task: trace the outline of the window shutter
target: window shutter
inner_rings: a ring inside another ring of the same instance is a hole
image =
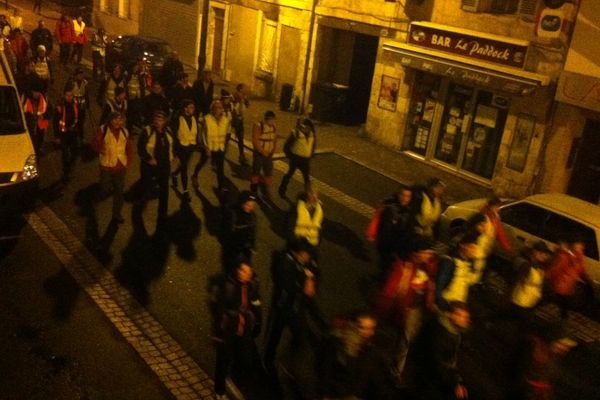
[[[530,21],[535,21],[537,17],[537,14],[539,6],[539,0],[520,0],[519,9],[518,11],[520,16],[525,20]]]
[[[462,0],[461,3],[461,7],[464,11],[475,12],[482,12],[486,11],[486,5],[488,4],[488,0]]]

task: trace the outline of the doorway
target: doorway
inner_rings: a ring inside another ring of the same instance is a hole
[[[485,90],[462,85],[450,82],[448,88],[442,119],[434,153],[435,159],[464,171],[486,179],[492,178],[510,103],[509,99]]]
[[[366,122],[379,40],[378,36],[373,36],[348,30],[319,25],[318,32],[318,40],[315,60],[316,78],[311,89],[311,102],[313,106],[313,117],[324,122],[331,122],[349,125],[357,125]]]
[[[568,189],[568,194],[590,202],[594,204],[600,204],[600,134],[600,121],[596,120],[588,120],[579,143],[577,150],[577,154]]]

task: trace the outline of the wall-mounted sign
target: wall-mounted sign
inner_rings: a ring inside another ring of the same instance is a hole
[[[443,29],[422,23],[411,23],[408,34],[408,43],[419,46],[468,57],[518,68],[523,68],[528,48],[527,44],[518,44],[485,37],[478,36],[460,31],[455,31],[450,27]]]
[[[527,95],[534,91],[540,84],[530,80],[512,77],[507,74],[503,74],[496,72],[490,73],[478,68],[446,61],[430,59],[398,48],[395,52],[400,54],[398,61],[404,66],[432,73],[437,75],[448,76],[454,81],[461,82],[468,85],[487,88],[506,93],[521,95]]]
[[[558,101],[575,105],[584,108],[600,112],[600,78],[580,74],[567,71],[563,71],[559,79],[555,98]]]

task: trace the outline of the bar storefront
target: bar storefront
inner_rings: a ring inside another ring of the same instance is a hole
[[[406,43],[383,42],[384,74],[392,68],[403,76],[405,98],[400,100],[403,125],[399,129],[401,136],[399,143],[401,150],[417,158],[484,184],[508,188],[516,184],[523,189],[531,183],[531,176],[526,177],[534,148],[533,139],[542,133],[552,98],[546,91],[550,77],[525,70],[530,42],[522,40],[492,35],[425,22],[413,22],[409,28]]]

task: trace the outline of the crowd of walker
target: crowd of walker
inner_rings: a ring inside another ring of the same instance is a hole
[[[210,71],[206,71],[191,85],[176,52],[172,54],[155,77],[142,59],[128,72],[119,64],[105,72],[106,33],[100,29],[92,36],[93,78],[101,82],[95,98],[102,110],[95,132],[88,134],[84,128],[91,101],[85,72],[79,65],[87,35],[82,18],[61,17],[53,35],[40,20],[29,41],[21,34],[22,18],[15,14],[10,20],[0,15],[4,48],[17,79],[28,126],[39,157],[44,155],[50,142],[60,143],[63,185],[69,184],[78,153],[89,135],[89,143],[99,156],[101,189],[113,198],[112,223],[121,224],[126,175],[137,150],[140,162],[140,188],[135,201],[147,201],[158,195],[157,230],[164,229],[171,186],[183,203],[190,203],[189,185],[199,192],[198,175],[209,159],[216,173],[216,192],[222,204],[224,267],[227,278],[215,300],[215,339],[217,355],[214,390],[218,398],[226,398],[226,380],[232,375],[242,388],[262,371],[281,389],[281,397],[308,399],[394,399],[420,392],[423,399],[468,399],[468,383],[460,375],[461,340],[470,323],[470,294],[486,280],[486,265],[496,244],[511,252],[499,215],[500,199],[494,198],[446,242],[447,251],[440,251],[438,233],[445,183],[433,178],[423,187],[403,186],[381,204],[367,228],[366,237],[377,248],[380,273],[379,293],[369,307],[329,322],[318,307],[321,229],[324,213],[317,191],[310,183],[310,162],[316,147],[316,128],[310,118],[300,118],[283,146],[290,167],[277,189],[278,196],[287,199],[288,183],[299,169],[306,189],[294,204],[287,246],[272,257],[273,293],[263,355],[257,359],[255,340],[261,332],[262,322],[260,289],[252,265],[256,239],[256,203],[272,204],[273,157],[278,141],[275,112],[267,111],[263,119],[252,124],[252,162],[249,166],[244,143],[245,111],[249,104],[247,86],[238,83],[232,95],[223,89],[216,100]],[[535,309],[548,297],[558,301],[561,319],[566,320],[577,283],[590,280],[584,268],[583,243],[576,232],[564,232],[564,239],[554,253],[541,241],[515,254],[505,316],[516,325],[510,368],[510,399],[549,399],[552,395],[552,363],[574,344],[553,334],[535,319]],[[236,141],[239,164],[251,170],[249,187],[232,202],[225,184],[225,158],[229,141]],[[58,64],[74,71],[54,106],[47,96],[54,80],[52,53],[56,42],[59,48]],[[376,344],[379,331],[393,334],[393,351],[381,351]],[[286,330],[291,338],[292,351],[283,358],[280,342]],[[200,158],[190,172],[197,151]]]

